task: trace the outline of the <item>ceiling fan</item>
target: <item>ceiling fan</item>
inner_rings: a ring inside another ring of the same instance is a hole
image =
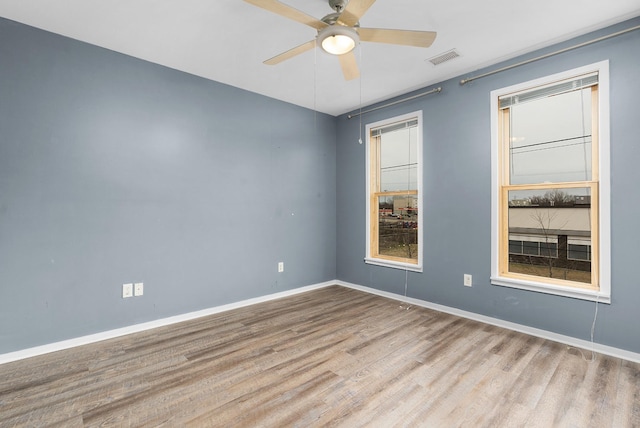
[[[309,41],[264,61],[268,65],[274,65],[284,61],[319,46],[325,51],[338,57],[345,79],[350,80],[359,77],[359,70],[353,50],[359,41],[384,43],[420,47],[428,47],[435,41],[436,32],[391,29],[363,28],[359,27],[359,21],[376,0],[329,0],[329,6],[336,12],[327,15],[321,19],[317,19],[304,13],[277,0],[245,0],[246,2],[316,29],[318,33],[316,39]]]

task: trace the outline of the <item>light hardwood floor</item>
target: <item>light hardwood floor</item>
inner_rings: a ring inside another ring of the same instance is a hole
[[[3,365],[0,365],[0,426],[195,426],[286,426],[477,427],[640,427],[640,364],[598,354],[591,363],[591,352],[484,324],[341,287],[335,286],[128,336]]]

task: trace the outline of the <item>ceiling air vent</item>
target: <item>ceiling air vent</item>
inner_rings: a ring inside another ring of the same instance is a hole
[[[443,63],[459,57],[461,55],[454,49],[451,50],[436,56],[429,59],[427,60],[430,62],[435,66],[439,65]]]

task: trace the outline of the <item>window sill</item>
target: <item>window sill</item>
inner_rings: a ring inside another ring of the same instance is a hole
[[[421,264],[419,265],[407,263],[397,262],[388,260],[371,258],[364,258],[365,263],[380,266],[398,269],[416,272],[424,272]]]
[[[503,277],[491,277],[491,284],[501,286],[520,289],[542,293],[567,297],[578,299],[610,304],[611,300],[610,295],[602,292],[592,290],[582,289],[574,287],[567,287],[556,285],[545,284],[537,282]]]

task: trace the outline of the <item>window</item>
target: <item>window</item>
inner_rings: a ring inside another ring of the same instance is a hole
[[[367,138],[366,154],[367,158],[367,255],[365,259],[367,263],[416,271],[422,271],[422,239],[420,230],[422,226],[422,115],[420,111],[410,114],[371,124],[366,126]]]
[[[558,257],[557,246],[557,242],[554,242],[554,238],[544,238],[543,242],[539,236],[532,236],[524,237],[514,236],[510,234],[509,239],[509,254],[510,258],[519,255],[530,255],[538,257],[549,257],[556,258]]]
[[[608,62],[606,61],[537,80],[493,91],[491,95],[492,121],[492,284],[513,287],[583,299],[610,302],[609,196]]]
[[[573,243],[569,240],[567,251],[568,251],[567,255],[568,259],[579,260],[584,260],[591,261],[591,246],[588,240],[586,244],[576,240]]]

